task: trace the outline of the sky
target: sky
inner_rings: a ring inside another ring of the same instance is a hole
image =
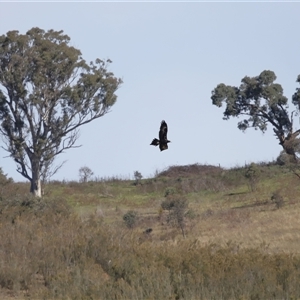
[[[220,83],[239,86],[244,76],[257,76],[264,70],[273,70],[277,76],[277,82],[283,86],[285,96],[290,99],[298,85],[295,80],[300,73],[300,39],[299,35],[300,21],[299,15],[300,3],[252,2],[67,2],[0,2],[0,35],[17,29],[22,35],[34,26],[46,30],[63,30],[71,39],[70,45],[79,49],[86,61],[110,58],[113,62],[108,69],[124,81],[117,93],[118,99],[108,114],[82,127],[77,144],[82,147],[67,150],[56,158],[56,164],[67,161],[52,180],[79,180],[79,168],[87,165],[98,178],[118,177],[132,180],[134,171],[139,171],[144,178],[153,177],[155,173],[174,165],[207,164],[229,168],[253,162],[271,161],[276,158],[282,150],[270,126],[265,134],[251,128],[244,133],[236,128],[239,119],[223,120],[223,109],[212,105],[211,92]],[[4,150],[0,149],[0,164],[5,174],[17,181],[26,181],[16,170],[16,165]],[[158,148],[149,145],[153,138],[157,137],[161,120],[168,123],[169,150],[161,152]],[[295,117],[295,128],[299,127],[299,120]]]

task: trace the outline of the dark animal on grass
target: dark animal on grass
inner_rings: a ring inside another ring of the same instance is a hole
[[[147,229],[142,233],[149,234],[153,231],[152,228],[149,228]]]
[[[168,143],[170,142],[167,138],[168,127],[166,122],[163,120],[161,123],[160,129],[159,132],[159,139],[155,138],[152,141],[150,145],[158,146],[158,144],[161,151],[168,149]]]

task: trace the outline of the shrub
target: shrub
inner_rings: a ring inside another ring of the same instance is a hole
[[[254,163],[252,163],[246,167],[245,174],[244,176],[247,178],[250,191],[254,192],[257,188],[257,185],[259,181],[259,174],[260,172],[258,166]]]
[[[161,204],[161,208],[164,210],[168,210],[169,211],[173,208],[175,204],[175,200],[173,198],[169,197],[168,198],[164,200]]]
[[[142,174],[138,171],[135,171],[134,174],[134,178],[135,180],[134,185],[142,184],[141,183],[141,179],[143,178]]]
[[[176,194],[176,190],[175,189],[171,187],[170,189],[170,187],[166,189],[165,192],[164,197],[166,197]]]
[[[137,212],[133,211],[128,211],[125,215],[124,213],[123,219],[125,223],[128,228],[133,228],[135,226],[137,219]]]
[[[0,166],[0,185],[3,185],[8,183],[12,183],[13,181],[13,179],[11,178],[7,178],[7,174],[4,174],[2,169]]]
[[[168,217],[168,222],[169,222],[177,227],[181,230],[183,237],[185,237],[185,229],[184,231],[185,225],[185,220],[186,210],[188,206],[188,201],[184,198],[175,198],[173,201],[174,204],[170,211],[170,213]]]
[[[284,202],[283,197],[279,191],[276,191],[272,194],[271,199],[275,204],[277,209],[281,208],[283,206]]]

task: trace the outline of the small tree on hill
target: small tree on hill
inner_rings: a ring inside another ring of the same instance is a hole
[[[275,82],[276,76],[274,72],[265,69],[259,76],[253,77],[244,76],[239,87],[226,85],[222,83],[218,85],[212,92],[211,100],[214,105],[220,107],[224,104],[226,105],[223,119],[227,120],[231,117],[244,117],[244,119],[238,123],[238,128],[243,131],[250,127],[261,130],[263,132],[267,131],[267,126],[271,125],[275,134],[284,150],[290,157],[290,161],[297,162],[297,138],[300,134],[300,130],[295,130],[293,125],[293,116],[299,113],[300,103],[300,88],[297,88],[292,98],[292,103],[295,107],[295,111],[288,113],[288,100],[283,94],[283,89],[281,85]],[[300,74],[296,81],[300,84]]]
[[[105,115],[115,103],[117,98],[115,93],[122,81],[114,76],[107,68],[111,60],[104,61],[97,59],[88,65],[83,59],[79,50],[69,45],[70,38],[61,31],[48,30],[47,32],[39,28],[33,28],[24,35],[20,35],[18,31],[10,31],[5,35],[0,36],[0,131],[5,141],[6,147],[4,147],[17,164],[17,171],[31,182],[30,191],[37,196],[41,197],[41,174],[46,174],[57,155],[70,148],[76,147],[75,143],[78,139],[79,127]]]
[[[91,178],[94,173],[93,172],[89,167],[85,166],[79,169],[79,173],[80,181],[82,182],[86,182]]]
[[[176,226],[180,229],[183,236],[184,238],[185,236],[185,217],[187,210],[188,205],[188,201],[186,199],[179,197],[175,199],[174,200],[174,206],[171,208],[170,213],[167,220]]]
[[[259,181],[259,176],[260,171],[258,167],[255,163],[252,163],[246,167],[245,173],[244,175],[245,177],[248,181],[250,191],[254,192],[257,188],[257,185]]]
[[[186,199],[181,196],[172,194],[170,195],[166,195],[166,199],[161,203],[161,208],[164,210],[168,210],[168,213],[169,212],[167,221],[172,225],[179,228],[181,231],[184,238],[185,236],[185,219],[187,211],[188,206],[188,202],[187,199]]]
[[[135,183],[133,184],[137,185],[141,183],[141,179],[143,178],[142,174],[138,171],[135,171],[134,173]]]

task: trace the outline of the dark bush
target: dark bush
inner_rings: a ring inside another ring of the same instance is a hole
[[[170,197],[168,197],[161,203],[161,207],[163,210],[167,210],[169,211],[174,207],[175,203],[175,202],[174,198]]]
[[[128,228],[133,228],[135,225],[137,220],[137,216],[138,216],[137,212],[133,211],[128,211],[125,215],[124,213],[123,219],[125,223]]]
[[[277,209],[279,209],[283,206],[284,202],[283,197],[280,192],[281,191],[276,191],[272,194],[271,199],[275,204]]]
[[[247,180],[248,180],[248,184],[250,191],[254,192],[257,188],[258,182],[259,182],[260,174],[260,170],[258,166],[254,163],[252,163],[246,167],[245,171],[245,175],[244,175]]]

